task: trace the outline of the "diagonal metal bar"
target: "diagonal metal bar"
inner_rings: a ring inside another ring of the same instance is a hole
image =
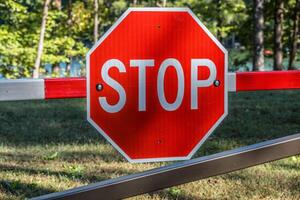
[[[208,156],[198,158],[158,168],[135,174],[125,176],[100,182],[64,191],[33,198],[35,200],[53,199],[74,200],[83,200],[87,199],[91,200],[102,199],[120,199],[146,193],[173,186],[198,180],[238,170],[257,165],[287,157],[300,154],[300,133],[268,141],[223,152]]]

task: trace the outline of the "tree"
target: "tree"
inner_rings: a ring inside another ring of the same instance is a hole
[[[39,41],[42,17],[41,11],[44,7],[45,1],[43,0],[30,1],[26,0],[7,0],[0,3],[0,76],[7,78],[16,78],[33,77],[33,74]],[[40,67],[39,72],[43,73],[43,64],[59,65],[61,63],[70,63],[72,58],[74,58],[84,65],[84,58],[86,53],[93,42],[93,20],[89,20],[93,17],[93,0],[80,1],[76,0],[70,1],[54,0],[49,3],[49,7],[44,38],[42,55],[40,61]],[[109,9],[103,9],[101,16],[105,22],[104,24],[108,26],[110,25],[108,14]]]
[[[254,41],[253,50],[254,48],[253,57],[253,70],[256,71],[262,71],[264,67],[264,20],[263,10],[264,8],[264,0],[254,0],[253,8],[254,24]]]
[[[290,49],[289,64],[288,69],[291,70],[295,69],[295,66],[294,66],[296,58],[297,50],[297,43],[299,31],[299,16],[300,4],[300,0],[297,0],[295,5],[293,17],[293,22],[292,35],[290,43]]]
[[[94,0],[94,44],[97,42],[98,38],[98,28],[99,24],[98,17],[98,0]]]
[[[54,4],[49,11],[47,21],[46,31],[45,36],[44,47],[42,59],[42,63],[46,64],[50,64],[54,67],[61,65],[67,65],[67,69],[64,75],[68,77],[68,64],[70,64],[73,58],[83,63],[83,59],[87,51],[87,40],[89,45],[93,43],[93,21],[89,20],[89,19],[93,18],[93,1],[90,1],[90,4],[85,4],[85,2],[79,1],[72,1],[62,1],[61,9]],[[54,77],[59,76],[59,74],[52,74]]]
[[[25,4],[20,0],[19,1],[13,0],[8,0],[0,2],[0,74],[7,78],[13,78],[32,77],[32,72],[36,55],[36,47],[38,42],[38,38],[37,31],[40,27],[39,21],[41,16],[39,13],[43,6],[40,1],[29,1]]]
[[[280,4],[275,4],[273,0],[193,0],[75,0],[38,0],[34,1],[24,0],[7,0],[0,2],[0,74],[6,78],[12,78],[33,77],[33,71],[43,73],[43,66],[48,63],[55,67],[62,63],[70,64],[73,59],[83,64],[85,55],[88,50],[98,39],[100,35],[107,31],[126,9],[130,5],[143,7],[164,6],[189,7],[213,34],[227,47],[234,47],[236,43],[241,48],[236,50],[236,57],[234,65],[240,66],[241,61],[249,61],[252,54],[250,50],[253,49],[253,62],[254,70],[263,70],[264,62],[264,49],[275,49],[275,38],[274,34],[279,34],[275,30],[275,20],[278,27],[282,27],[281,45],[277,46],[281,53],[289,46],[290,52],[289,69],[295,68],[297,41],[299,42],[299,0],[277,0],[277,2],[284,2],[284,7],[287,11],[284,16],[284,20],[275,18],[275,7],[279,8]],[[41,14],[47,1],[49,2],[48,15]],[[41,23],[45,25],[43,29]],[[254,37],[252,41],[248,39]]]
[[[225,38],[232,35],[232,34],[236,34],[241,31],[241,27],[248,18],[248,14],[246,13],[247,9],[246,4],[244,0],[228,0],[224,1],[218,0],[178,0],[174,2],[176,7],[187,7],[191,8],[193,12],[197,15],[206,27],[219,39]],[[173,2],[169,0],[169,5]]]
[[[275,3],[274,20],[275,24],[274,29],[274,69],[277,70],[282,70],[283,68],[282,62],[283,60],[283,45],[282,41],[283,29],[283,22],[284,4],[284,0],[276,0]]]
[[[167,0],[163,0],[162,5],[162,7],[166,7]]]
[[[45,0],[44,5],[42,21],[41,25],[40,36],[38,48],[37,55],[35,62],[33,76],[33,78],[38,78],[39,76],[39,69],[41,61],[42,54],[43,50],[44,38],[45,34],[46,24],[48,13],[49,3],[50,5],[51,0]]]
[[[216,9],[218,14],[219,13],[217,16],[217,36],[218,40],[222,43],[223,39],[221,31],[222,29],[221,30],[222,24],[222,17],[220,13],[221,13],[221,7],[222,3],[221,0],[215,0],[215,2],[217,6]]]

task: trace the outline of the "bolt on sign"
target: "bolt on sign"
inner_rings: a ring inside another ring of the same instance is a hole
[[[129,162],[139,162],[165,161],[190,159],[212,132],[227,115],[227,51],[220,43],[188,8],[129,8],[101,38],[87,54],[87,119]]]

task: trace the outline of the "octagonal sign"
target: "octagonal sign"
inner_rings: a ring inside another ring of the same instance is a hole
[[[178,160],[189,159],[220,123],[227,114],[227,85],[226,81],[227,69],[227,51],[188,8],[129,8],[99,40],[87,55],[87,117],[89,122],[124,156],[131,162],[140,162]]]

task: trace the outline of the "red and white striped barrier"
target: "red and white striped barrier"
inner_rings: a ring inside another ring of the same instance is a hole
[[[27,79],[5,80],[0,80],[0,101],[15,100],[47,99],[66,98],[82,98],[86,97],[86,78],[48,78],[46,79]],[[295,70],[291,71],[281,71],[259,72],[246,72],[228,73],[228,90],[231,92],[250,91],[265,90],[277,90],[300,89],[300,70]]]
[[[67,98],[81,98],[86,97],[86,78],[48,78],[46,79],[22,79],[0,80],[0,101],[11,100],[21,100],[40,99],[44,99]]]

